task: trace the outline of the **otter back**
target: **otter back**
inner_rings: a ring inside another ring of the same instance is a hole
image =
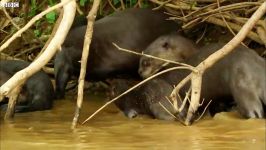
[[[166,21],[167,17],[162,11],[153,11],[149,9],[128,9],[128,10],[117,12],[109,16],[103,18],[95,22],[94,29],[88,62],[87,72],[86,76],[88,80],[102,80],[108,78],[116,77],[117,75],[138,76],[137,72],[139,60],[139,57],[134,55],[123,52],[117,50],[112,43],[115,43],[121,47],[137,51],[139,52],[143,50],[154,40],[159,36],[170,32],[177,29],[176,23],[172,21]],[[70,31],[62,47],[62,50],[56,55],[55,62],[56,91],[59,98],[63,98],[66,85],[71,76],[79,74],[80,62],[86,26],[81,27],[78,27]]]

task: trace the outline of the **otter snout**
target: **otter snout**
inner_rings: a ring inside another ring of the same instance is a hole
[[[149,68],[139,68],[138,72],[140,76],[144,79],[145,79],[151,76],[152,73],[150,72],[153,71]]]

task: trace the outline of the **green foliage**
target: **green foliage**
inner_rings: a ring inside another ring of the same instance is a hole
[[[57,16],[57,15],[56,11],[52,11],[45,15],[45,18],[43,18],[39,20],[34,24],[36,26],[32,27],[35,29],[33,31],[35,36],[38,37],[39,37],[43,34],[48,34],[50,33],[53,26],[56,20]],[[46,0],[42,1],[34,0],[30,0],[30,7],[28,17],[33,17],[37,15],[39,13],[43,11],[49,7],[54,6],[57,2],[58,4],[59,0]]]
[[[53,0],[48,0],[49,7],[50,6],[51,6],[55,5],[55,1]]]
[[[41,35],[41,31],[39,29],[35,29],[37,30],[34,30],[34,34],[36,37],[40,37]]]
[[[45,17],[36,22],[34,27],[34,33],[36,37],[39,37],[43,35],[41,34],[49,34],[50,31],[52,31],[53,24],[55,23],[58,16],[57,11],[53,11],[45,15]],[[35,16],[36,15],[49,7],[53,6],[59,2],[61,1],[59,0],[46,0],[42,1],[34,0],[30,0],[30,7],[28,17],[30,18]],[[102,1],[101,4],[98,14],[98,17],[103,17],[113,12],[113,10],[112,9],[108,9],[108,5],[106,5],[106,1]],[[126,8],[130,8],[136,6],[134,5],[138,5],[138,0],[123,0],[125,7]],[[84,6],[92,4],[93,0],[78,0],[80,6],[84,7]],[[150,6],[150,4],[149,0],[145,0],[141,1],[141,6],[142,8],[146,8]],[[122,7],[121,6],[121,0],[111,0],[111,1],[116,8]]]
[[[36,14],[37,7],[36,2],[36,0],[31,0],[30,10],[28,16],[31,17],[35,16]]]
[[[116,5],[120,3],[120,0],[113,0],[113,4]]]
[[[144,0],[143,2],[142,0],[141,8],[146,8],[150,7],[150,3],[146,0]]]
[[[80,6],[83,6],[84,8],[85,5],[88,1],[89,0],[80,0]]]
[[[47,22],[52,23],[52,24],[55,23],[57,14],[56,13],[55,11],[51,11],[53,12],[48,12],[50,13],[46,14],[46,18]],[[48,5],[51,6],[55,5],[55,1],[53,0],[48,0]]]
[[[56,13],[53,11],[51,12],[47,14],[46,13],[46,18],[47,22],[51,23],[55,23],[56,19]]]

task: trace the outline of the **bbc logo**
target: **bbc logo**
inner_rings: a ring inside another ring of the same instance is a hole
[[[0,7],[11,8],[18,8],[19,6],[19,2],[5,2],[7,3],[0,2]]]

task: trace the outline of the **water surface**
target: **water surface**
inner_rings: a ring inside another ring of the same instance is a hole
[[[227,150],[265,150],[265,120],[253,119],[247,120],[241,119],[237,113],[220,113],[214,118],[206,117],[192,126],[186,127],[177,122],[164,121],[152,119],[148,117],[143,116],[133,119],[128,119],[112,105],[100,113],[86,124],[78,127],[74,132],[70,128],[74,110],[75,102],[74,98],[70,96],[65,100],[56,101],[53,109],[48,111],[28,113],[16,114],[14,122],[10,123],[5,123],[1,120],[0,126],[1,128],[1,137],[0,150],[27,150],[31,149],[38,150],[69,150],[92,149],[124,149],[141,149],[162,150],[167,149],[180,150],[184,149],[189,150],[218,150],[222,149]],[[105,102],[103,97],[90,96],[86,96],[84,102],[80,121],[82,121],[98,108]]]

